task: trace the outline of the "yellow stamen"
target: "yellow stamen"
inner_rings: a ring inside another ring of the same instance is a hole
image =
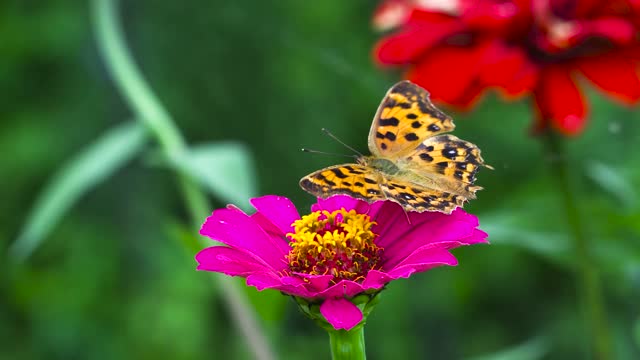
[[[313,212],[292,223],[295,232],[287,234],[291,241],[291,250],[288,256],[291,271],[317,275],[330,274],[334,276],[333,282],[343,279],[356,280],[363,280],[368,271],[379,267],[378,263],[382,250],[374,242],[377,235],[370,230],[375,223],[365,214],[360,214],[353,210],[348,211],[342,209],[331,212],[326,210]]]

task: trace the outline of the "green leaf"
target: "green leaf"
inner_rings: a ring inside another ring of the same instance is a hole
[[[247,147],[240,143],[232,142],[221,142],[198,145],[172,156],[170,164],[192,177],[218,199],[232,203],[242,208],[247,208],[249,204],[248,199],[256,195],[256,176],[251,155]]]
[[[489,241],[495,245],[509,245],[523,248],[527,250],[556,260],[559,255],[568,253],[571,249],[571,245],[570,240],[567,234],[563,232],[546,228],[531,228],[530,224],[522,223],[521,219],[528,215],[531,217],[536,213],[530,212],[527,213],[515,211],[508,213],[501,211],[479,215],[482,230],[489,234]]]
[[[549,343],[544,337],[537,337],[511,348],[505,349],[494,353],[471,358],[468,360],[534,360],[543,358],[549,352]]]
[[[594,161],[587,164],[585,170],[588,177],[615,198],[619,204],[629,209],[634,207],[637,203],[637,195],[633,185],[617,170],[603,163]]]
[[[140,151],[146,142],[146,132],[143,125],[136,122],[128,122],[110,130],[96,141],[83,150],[67,163],[53,176],[36,201],[18,237],[10,248],[10,255],[19,261],[25,260],[42,242],[56,224],[82,195],[91,190],[118,170]]]

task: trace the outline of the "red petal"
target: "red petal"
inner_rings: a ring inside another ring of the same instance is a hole
[[[574,135],[581,132],[585,124],[585,118],[587,111],[585,102],[581,93],[575,83],[571,78],[569,68],[561,65],[546,67],[541,74],[540,82],[535,92],[535,100],[541,117],[540,122],[545,125],[547,120],[561,132],[567,135]]]
[[[462,20],[467,24],[472,27],[485,30],[493,30],[504,31],[508,29],[514,18],[519,14],[519,10],[516,4],[509,2],[493,3],[495,2],[481,2],[476,1],[472,2],[467,2],[463,8],[463,11],[461,15]]]
[[[619,17],[603,17],[592,20],[576,22],[576,33],[569,38],[568,40],[570,44],[576,44],[595,36],[602,37],[612,41],[617,44],[627,44],[635,41],[636,30],[631,22]]]
[[[427,54],[419,64],[409,72],[408,78],[427,89],[432,95],[433,99],[457,106],[468,107],[480,94],[483,89],[478,86],[479,58],[482,53],[475,48],[448,46],[442,46]]]
[[[600,8],[602,7],[604,2],[601,0],[582,0],[578,1],[571,2],[575,6],[572,16],[579,18],[584,18],[594,14],[594,11],[601,10]]]
[[[405,1],[391,0],[386,0],[381,3],[375,11],[372,20],[374,28],[380,31],[389,30],[406,23],[411,13],[411,9],[412,5]]]
[[[637,70],[638,66],[638,61],[615,54],[610,54],[591,58],[583,58],[577,63],[578,67],[586,77],[607,94],[626,103],[631,104],[640,100],[640,81]]]
[[[482,63],[482,67],[480,75],[481,81],[488,86],[496,86],[503,90],[508,97],[517,96],[532,90],[537,82],[538,74],[538,70],[537,66],[530,62],[523,48],[505,45],[502,41],[495,40],[488,43],[483,50]]]
[[[423,24],[410,24],[401,32],[382,39],[375,47],[375,58],[382,64],[403,64],[415,62],[423,53],[440,42],[445,38],[457,32],[461,29],[461,25],[452,20],[447,22],[435,23],[427,25]]]

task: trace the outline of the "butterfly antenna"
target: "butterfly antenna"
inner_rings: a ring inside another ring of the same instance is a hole
[[[320,151],[306,148],[302,148],[301,151],[311,153],[321,154],[326,155],[339,156],[344,157],[355,158],[357,157],[356,155],[352,155],[333,153]]]
[[[364,157],[364,155],[350,146],[345,143],[338,138],[334,135],[328,130],[326,128],[322,128],[322,130],[325,134],[344,146],[357,154],[361,157]]]
[[[404,207],[402,208],[405,215],[407,221],[410,226],[412,224],[410,219],[409,214]]]

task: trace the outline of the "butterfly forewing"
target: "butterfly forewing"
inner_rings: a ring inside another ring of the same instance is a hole
[[[455,127],[451,118],[437,109],[430,101],[428,92],[420,87],[408,81],[402,81],[392,87],[387,93],[380,105],[372,123],[368,142],[371,153],[375,156],[393,159],[400,157],[405,153],[414,149],[427,138],[442,133],[452,131]]]
[[[385,198],[380,187],[381,179],[381,174],[368,167],[357,164],[344,164],[326,168],[315,172],[306,176],[300,180],[300,186],[308,192],[318,197],[325,198],[337,194],[347,194],[351,196],[371,202]]]

